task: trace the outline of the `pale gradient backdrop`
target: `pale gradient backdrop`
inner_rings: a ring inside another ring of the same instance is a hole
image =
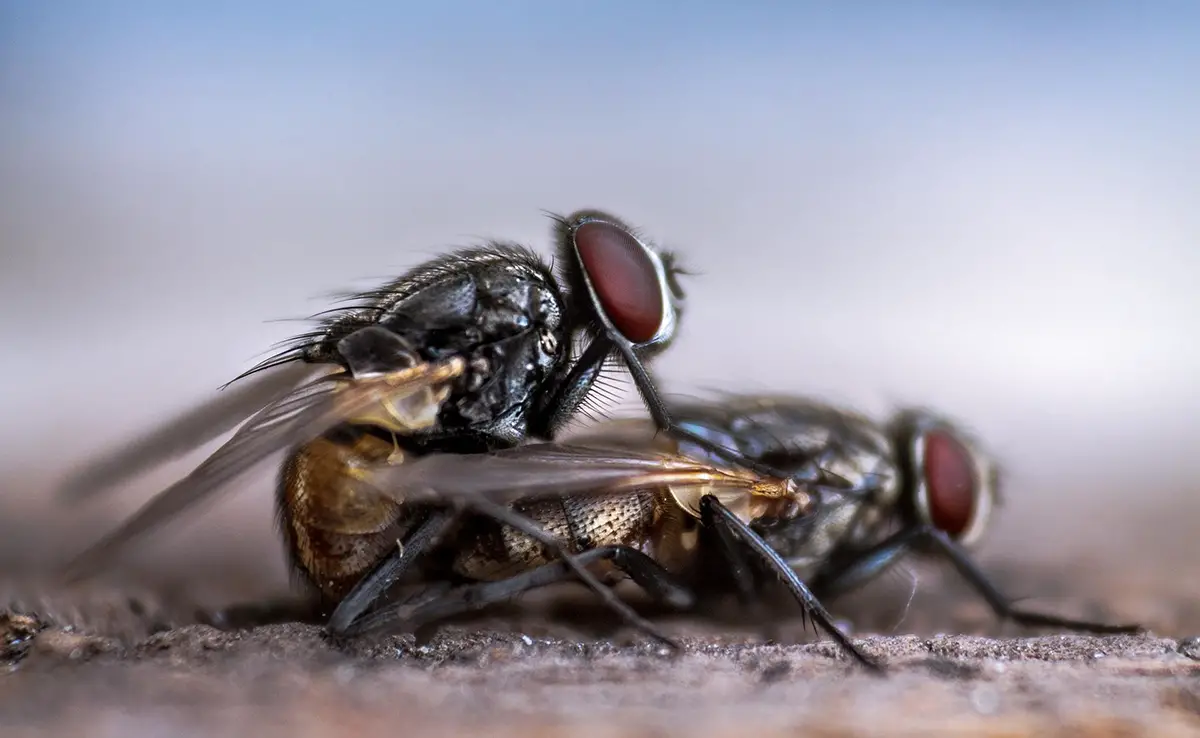
[[[550,229],[541,209],[609,208],[682,253],[693,270],[684,333],[657,368],[673,393],[719,388],[819,393],[880,414],[901,401],[934,405],[970,423],[1008,465],[1010,499],[994,543],[1054,555],[1108,548],[1133,534],[1114,523],[1136,511],[1167,520],[1152,543],[1181,542],[1200,529],[1195,500],[1200,493],[1200,94],[1200,11],[1185,3],[817,3],[508,3],[204,4],[204,10],[144,3],[4,2],[0,11],[0,418],[3,509],[22,522],[0,540],[3,554],[74,550],[98,532],[69,517],[52,525],[46,493],[67,466],[203,398],[302,325],[267,321],[308,315],[327,306],[324,294],[392,275],[446,248],[493,236],[521,240],[548,254]],[[234,557],[253,551],[251,569],[281,572],[265,478],[183,535]],[[165,480],[161,474],[82,512],[111,525]],[[162,566],[192,555],[178,545],[155,559]]]

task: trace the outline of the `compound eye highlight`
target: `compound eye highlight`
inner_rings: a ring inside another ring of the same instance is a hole
[[[622,227],[602,221],[587,221],[574,231],[574,245],[582,266],[596,294],[599,309],[606,315],[609,321],[626,339],[635,344],[647,343],[656,337],[665,319],[664,289],[658,268],[658,258]]]
[[[956,538],[962,535],[972,522],[977,502],[979,485],[969,449],[948,432],[934,430],[925,434],[923,463],[930,519],[935,527]]]

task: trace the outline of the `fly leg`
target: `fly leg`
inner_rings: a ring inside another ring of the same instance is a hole
[[[412,564],[442,536],[453,523],[455,516],[448,510],[433,510],[406,539],[378,563],[375,568],[358,581],[350,592],[341,600],[326,624],[327,633],[337,637],[346,635],[355,621],[384,595],[389,588],[410,568]]]
[[[410,627],[479,610],[535,589],[569,580],[576,574],[566,561],[558,560],[502,580],[461,586],[448,591],[380,611],[364,618],[352,627],[355,633],[375,631],[400,625]],[[573,558],[581,567],[600,561],[607,561],[626,574],[654,599],[680,610],[690,609],[696,601],[691,590],[656,561],[638,550],[625,546],[605,546],[576,554]]]
[[[736,596],[740,605],[749,611],[752,621],[762,626],[764,636],[770,640],[777,640],[778,631],[764,606],[760,592],[761,574],[755,570],[743,547],[739,546],[736,535],[728,526],[714,525],[712,520],[704,521],[703,529],[715,537],[714,549],[729,568],[729,574],[733,581]]]
[[[480,496],[467,498],[458,498],[453,502],[459,510],[471,510],[512,528],[539,542],[552,557],[560,560],[587,587],[599,596],[603,604],[632,626],[677,651],[682,649],[680,644],[666,635],[617,596],[610,587],[606,586],[584,566],[577,561],[577,555],[569,552],[559,540],[545,531],[536,522],[502,505]]]
[[[899,561],[903,556],[920,548],[931,548],[948,560],[977,593],[986,601],[999,619],[1012,621],[1024,626],[1041,626],[1101,634],[1128,634],[1146,632],[1140,625],[1114,625],[1066,618],[1013,607],[966,552],[945,533],[930,526],[916,526],[897,532],[873,547],[845,555],[841,562],[824,571],[813,580],[813,589],[832,596],[850,590],[875,577]]]
[[[638,356],[633,346],[617,342],[612,346],[616,348],[630,372],[637,388],[657,429],[675,438],[693,444],[725,461],[747,469],[761,475],[784,479],[789,478],[798,483],[817,490],[824,488],[832,490],[842,495],[867,493],[852,489],[849,481],[824,469],[815,461],[789,472],[785,472],[736,450],[689,430],[673,418],[648,369]],[[596,344],[610,339],[600,338]]]
[[[856,494],[847,481],[822,469],[815,463],[798,470],[787,473],[691,431],[674,420],[644,363],[631,345],[616,342],[606,335],[595,337],[568,370],[551,380],[551,388],[530,418],[530,434],[551,441],[574,416],[589,394],[607,358],[615,352],[619,354],[627,367],[657,429],[674,437],[691,443],[729,463],[737,465],[759,474],[779,478],[790,478],[801,484],[833,488],[844,494]]]
[[[718,549],[729,568],[729,573],[734,582],[736,595],[743,606],[754,607],[761,605],[761,601],[757,595],[754,574],[749,561],[744,552],[737,544],[736,536],[728,527],[716,525],[710,520],[702,520],[704,526],[715,536]]]
[[[324,623],[329,634],[336,637],[344,635],[351,623],[374,604],[409,568],[453,522],[451,513],[438,510],[431,513],[404,541],[358,582],[348,595],[341,600],[331,616]],[[321,604],[314,598],[288,598],[284,597],[260,602],[242,603],[211,612],[200,613],[198,618],[202,623],[224,630],[244,629],[262,625],[295,622],[318,624],[324,620]]]
[[[618,351],[628,369],[654,423],[659,431],[694,444],[728,462],[741,466],[759,474],[784,478],[790,477],[801,483],[818,483],[819,477],[814,473],[803,475],[785,474],[736,450],[725,446],[686,429],[674,420],[648,369],[637,354],[633,346],[609,341],[612,347]]]
[[[551,441],[566,425],[584,403],[603,367],[604,361],[616,352],[621,355],[658,430],[689,441],[731,463],[737,464],[764,475],[782,477],[787,476],[734,450],[692,433],[674,422],[648,370],[632,348],[619,344],[605,334],[594,338],[567,371],[550,380],[552,387],[530,418],[530,433]]]
[[[702,524],[726,528],[728,532],[740,538],[761,560],[764,565],[781,579],[815,624],[823,629],[846,651],[855,659],[875,673],[883,673],[883,668],[865,655],[834,623],[832,618],[812,592],[780,556],[747,525],[712,495],[705,495],[700,501]]]
[[[529,420],[529,434],[551,441],[576,414],[588,396],[612,348],[611,343],[604,339],[593,340],[578,358],[565,371],[549,380],[549,386],[540,403],[534,409]]]

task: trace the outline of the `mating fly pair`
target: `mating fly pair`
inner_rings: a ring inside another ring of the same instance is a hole
[[[513,243],[493,243],[436,259],[328,314],[319,327],[247,373],[224,401],[202,407],[107,459],[80,471],[64,490],[77,499],[243,423],[233,436],[190,474],[158,495],[115,531],[72,561],[67,573],[75,579],[93,572],[126,543],[217,492],[274,452],[287,451],[276,492],[279,521],[289,559],[337,636],[403,621],[396,609],[378,609],[394,583],[411,574],[430,583],[423,611],[451,608],[464,597],[463,580],[496,584],[525,573],[570,570],[630,622],[664,641],[671,642],[599,581],[586,564],[600,558],[682,607],[691,596],[669,578],[645,544],[640,551],[629,543],[677,540],[686,549],[689,519],[701,519],[741,558],[755,552],[788,581],[811,615],[862,663],[871,663],[837,628],[800,581],[747,525],[752,518],[783,520],[809,514],[823,472],[811,464],[781,477],[757,461],[684,428],[670,415],[645,365],[669,345],[676,334],[684,297],[672,255],[657,250],[625,223],[606,213],[584,210],[555,221],[562,281],[533,253]],[[554,443],[555,437],[586,403],[606,361],[615,357],[628,369],[658,431],[703,449],[720,463],[653,451]]]
[[[209,439],[258,410],[223,447],[73,563],[75,576],[94,570],[122,545],[219,490],[272,453],[287,450],[276,489],[279,520],[289,558],[331,634],[342,636],[415,626],[481,607],[572,576],[578,577],[626,620],[670,643],[597,578],[626,576],[659,601],[687,610],[705,595],[731,589],[750,604],[769,582],[781,581],[807,614],[859,662],[877,668],[833,623],[815,595],[837,593],[877,574],[920,544],[936,546],[983,593],[998,614],[1023,622],[1106,632],[1132,630],[1012,610],[962,551],[983,531],[992,502],[995,476],[964,435],[929,415],[907,414],[889,428],[800,399],[733,396],[719,402],[667,407],[644,366],[674,339],[683,299],[672,257],[654,250],[621,220],[585,210],[556,222],[563,285],[535,255],[516,245],[497,243],[436,259],[334,313],[315,331],[253,370],[223,404],[208,406],[80,474],[67,489],[75,495],[105,486],[163,457]],[[612,421],[563,443],[554,440],[587,400],[606,360],[622,359],[650,412],[651,421]],[[419,592],[398,604],[387,599],[400,580],[418,582]],[[583,349],[573,358],[571,345],[582,337]]]

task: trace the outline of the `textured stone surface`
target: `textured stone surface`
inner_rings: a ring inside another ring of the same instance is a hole
[[[1159,598],[1139,595],[1153,582],[1142,576],[1104,578],[1117,600],[1100,596],[1097,580],[1080,577],[1076,583],[1087,596],[1059,597],[1046,606],[1068,614],[1145,620],[1155,633],[1145,636],[1098,637],[1028,632],[999,625],[947,575],[925,567],[918,595],[897,628],[908,595],[902,582],[882,582],[879,594],[851,598],[838,610],[854,619],[866,649],[888,664],[887,678],[865,675],[795,620],[779,627],[776,644],[738,624],[665,619],[665,627],[685,640],[685,653],[668,657],[660,647],[613,625],[572,594],[553,609],[499,612],[474,621],[447,625],[423,646],[403,635],[335,647],[314,626],[282,625],[229,633],[193,623],[194,605],[158,601],[148,592],[92,588],[70,592],[25,586],[12,589],[4,629],[8,670],[0,694],[0,729],[4,734],[209,735],[253,732],[256,736],[414,735],[729,736],[821,735],[1200,735],[1200,661],[1195,644],[1178,634],[1200,633],[1197,582]],[[1024,591],[1064,592],[1059,572],[993,566],[1007,585],[1024,581]],[[893,629],[906,635],[869,635]]]

